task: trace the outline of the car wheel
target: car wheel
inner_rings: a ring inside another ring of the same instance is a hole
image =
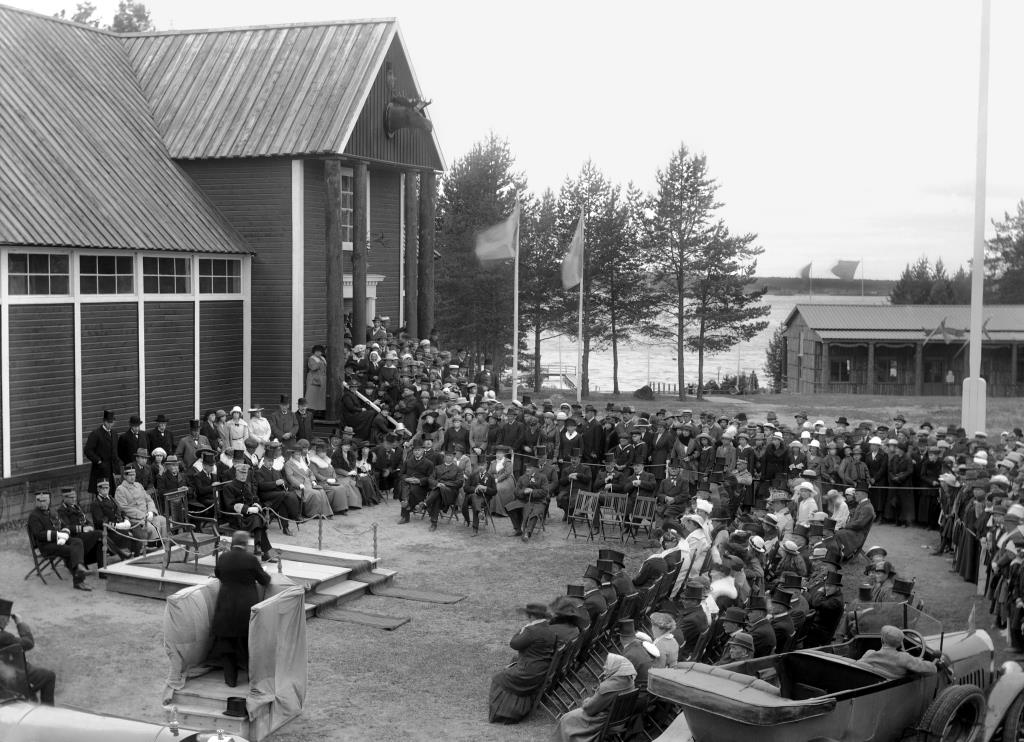
[[[918,742],[976,742],[980,739],[983,728],[986,709],[986,699],[981,689],[974,685],[955,685],[947,688],[940,693],[929,706],[918,725]]]
[[[1002,742],[1024,742],[1024,694],[1022,694],[1012,703],[1004,717]]]

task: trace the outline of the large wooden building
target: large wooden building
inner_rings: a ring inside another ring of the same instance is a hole
[[[382,314],[416,334],[431,327],[435,174],[444,168],[434,132],[421,111],[398,110],[419,125],[399,129],[388,117],[400,108],[423,98],[395,20],[120,35],[0,6],[0,440],[5,484],[41,471],[81,472],[84,440],[104,409],[117,412],[119,432],[133,413],[148,421],[164,413],[177,435],[206,409],[275,404],[281,394],[293,400],[303,395],[305,360],[315,343],[326,343],[329,310],[343,300],[356,323]],[[328,257],[343,255],[344,298],[328,291]]]
[[[968,335],[970,311],[969,306],[826,304],[797,304],[785,320],[786,388],[792,393],[840,393],[894,395],[961,395],[962,382],[968,371]],[[985,306],[981,370],[990,396],[1022,396],[1024,386],[1024,305]]]

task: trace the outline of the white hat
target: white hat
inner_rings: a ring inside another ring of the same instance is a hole
[[[873,436],[873,437],[869,439],[868,443],[870,444],[868,445],[882,445],[882,440],[877,436]]]
[[[825,424],[823,420],[819,419],[814,422],[814,426],[815,428],[820,427],[825,427]]]
[[[763,538],[759,535],[755,535],[750,538],[749,543],[752,549],[760,553],[766,553],[766,546]]]
[[[849,487],[844,490],[844,495],[848,496],[852,496],[856,493],[856,488],[854,487]]]
[[[567,416],[565,412],[561,411],[559,411],[559,412],[555,414],[555,419],[558,421],[563,421],[567,420]]]
[[[990,484],[999,484],[1008,487],[1012,486],[1009,480],[1005,475],[999,474],[995,474],[990,479]]]
[[[975,438],[987,438],[987,433],[983,431],[977,431],[973,434]]]
[[[709,514],[713,511],[713,506],[711,502],[707,500],[703,499],[696,499],[695,509]]]
[[[811,483],[807,482],[801,482],[795,486],[795,490],[798,491],[805,490],[813,492],[815,491],[815,487]]]
[[[939,481],[949,486],[957,486],[958,484],[957,478],[951,473],[947,472],[943,473],[939,476]]]
[[[817,440],[811,440],[809,444],[809,447],[820,448],[820,442]]]
[[[1017,503],[1010,506],[1006,514],[1007,517],[1016,518],[1019,520],[1024,521],[1024,505]]]
[[[783,434],[781,432],[777,431],[773,433],[772,438],[783,440],[784,438]]]
[[[886,441],[886,445],[899,445],[899,441],[895,438],[891,438]]]
[[[802,440],[811,438],[811,434],[809,430],[805,430],[801,432],[800,437]]]
[[[234,414],[235,412],[242,413],[242,410],[240,406],[236,405],[235,406],[231,408],[231,414]]]

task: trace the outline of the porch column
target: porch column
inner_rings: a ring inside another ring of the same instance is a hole
[[[830,390],[830,370],[829,343],[823,340],[822,344],[821,363],[822,367],[820,373],[820,385],[816,392],[823,393],[828,393]]]
[[[874,379],[875,365],[875,342],[867,342],[867,370],[865,394],[873,394],[875,383]]]
[[[917,342],[915,345],[915,354],[914,358],[915,370],[915,394],[919,396],[923,395],[923,354],[924,342]]]
[[[1009,376],[1011,385],[1014,389],[1009,393],[1012,395],[1016,395],[1016,385],[1020,382],[1017,371],[1018,367],[1018,343],[1012,342],[1010,345],[1010,372]]]
[[[342,177],[340,161],[328,158],[325,163],[326,198],[325,205],[325,219],[327,306],[328,409],[327,414],[330,419],[338,419],[340,415],[341,385],[344,379],[345,350],[344,339],[344,289],[343,240],[341,228],[342,201],[341,196],[341,183]]]
[[[414,169],[405,172],[404,185],[404,209],[405,263],[404,274],[405,278],[404,317],[405,326],[410,335],[418,331],[417,311],[419,290],[418,273],[418,218],[419,214],[417,182],[418,174]]]
[[[422,339],[427,338],[434,327],[434,259],[436,196],[436,176],[432,170],[423,170],[420,175],[419,214],[418,294],[417,301],[418,337]]]
[[[368,167],[363,161],[354,165],[353,194],[353,228],[352,271],[352,338],[353,346],[366,343],[367,312],[366,301],[367,285],[367,227]]]

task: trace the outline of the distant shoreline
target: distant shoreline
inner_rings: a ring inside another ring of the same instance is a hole
[[[835,278],[812,278],[809,286],[808,280],[797,277],[784,277],[769,276],[756,278],[753,287],[757,289],[766,288],[769,294],[786,295],[808,294],[808,288],[816,295],[855,296],[869,296],[888,297],[896,281],[891,280],[869,279],[862,281],[860,279],[846,280]]]

